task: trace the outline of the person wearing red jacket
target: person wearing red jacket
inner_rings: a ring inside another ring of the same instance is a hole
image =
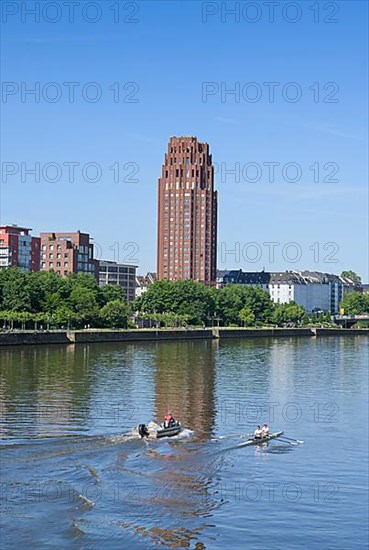
[[[172,414],[168,411],[165,416],[164,419],[164,427],[167,428],[174,424],[175,422],[175,420]]]

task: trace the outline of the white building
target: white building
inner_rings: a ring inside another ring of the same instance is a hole
[[[349,279],[332,274],[308,271],[299,272],[295,271],[275,272],[271,273],[265,272],[244,272],[240,271],[226,271],[218,272],[217,282],[217,286],[220,287],[230,283],[237,284],[256,285],[268,291],[272,299],[276,303],[287,303],[294,301],[305,308],[308,313],[315,311],[328,311],[334,314],[339,312],[339,304],[345,292],[359,289],[356,284]]]
[[[149,272],[144,276],[139,276],[141,275],[136,276],[136,297],[137,297],[141,296],[156,279],[156,273],[154,272]]]

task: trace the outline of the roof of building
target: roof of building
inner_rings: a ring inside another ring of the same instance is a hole
[[[310,271],[306,270],[301,272],[289,270],[282,272],[244,272],[241,270],[219,270],[217,273],[217,282],[225,284],[229,283],[240,284],[284,284],[293,285],[319,284],[338,283],[355,287],[359,286],[355,282],[348,278],[329,273],[324,273],[316,271]]]
[[[22,227],[24,226],[18,226],[14,224],[2,224],[4,225],[0,225],[0,231],[5,230],[11,230],[17,233],[25,231],[26,232],[32,231],[32,228]]]
[[[137,269],[138,266],[131,264],[127,264],[121,263],[111,260],[99,260],[100,265],[112,266],[128,268],[133,268]]]
[[[156,279],[156,273],[154,272],[147,272],[147,274],[143,276],[144,275],[137,275],[136,278],[136,282],[138,286],[143,287],[148,286],[153,283]]]

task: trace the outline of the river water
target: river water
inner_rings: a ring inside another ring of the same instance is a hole
[[[368,383],[369,341],[367,337],[346,337],[231,340],[227,342],[185,342],[3,348],[0,353],[1,445],[1,548],[56,549],[148,549],[156,547],[205,549],[296,549],[304,546],[310,550],[361,550],[368,545]],[[186,429],[176,438],[146,442],[131,435],[132,427],[163,417],[168,406]],[[287,436],[305,441],[298,446],[276,440],[264,446],[236,447],[246,440],[239,437],[267,420],[273,430],[283,429]]]

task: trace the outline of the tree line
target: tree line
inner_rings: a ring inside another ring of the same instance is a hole
[[[5,268],[0,270],[0,318],[4,325],[14,327],[14,324],[23,328],[47,328],[51,327],[80,328],[87,326],[106,328],[118,327],[126,328],[130,311],[125,301],[123,289],[119,286],[99,286],[95,278],[88,274],[72,274],[64,278],[54,272],[23,272],[17,268]]]
[[[286,304],[276,304],[272,301],[268,292],[257,286],[250,286],[233,284],[227,285],[220,289],[216,289],[191,280],[183,280],[175,282],[161,280],[155,282],[135,301],[134,306],[136,311],[147,318],[162,318],[169,314],[179,316],[187,325],[204,326],[234,326],[239,327],[276,325],[280,326],[287,325],[296,326],[308,324],[310,320],[304,308],[294,302]],[[322,320],[322,322],[327,320],[326,314]]]
[[[299,326],[318,323],[331,323],[331,317],[329,312],[314,313],[309,317],[303,307],[293,302],[278,305],[272,301],[268,292],[257,286],[231,284],[218,289],[190,280],[183,280],[175,282],[164,280],[155,281],[143,294],[130,304],[126,303],[123,289],[118,285],[107,285],[99,288],[98,282],[89,274],[71,274],[64,278],[53,272],[23,272],[17,268],[0,268],[0,319],[5,326],[28,328],[81,328],[85,327],[108,328],[135,328],[138,319],[145,320],[155,327],[198,326]],[[341,304],[347,314],[362,314],[369,313],[369,295],[357,291],[345,294]]]

